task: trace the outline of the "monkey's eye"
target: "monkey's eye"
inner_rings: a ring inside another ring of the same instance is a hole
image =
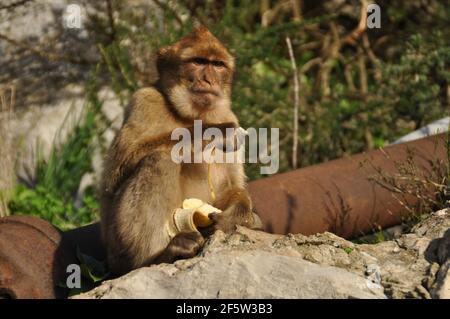
[[[211,62],[213,66],[218,67],[225,67],[225,63],[221,61],[213,61]]]
[[[189,61],[191,62],[198,65],[205,65],[209,63],[210,63],[208,59],[203,58],[199,57],[195,57],[197,58],[193,58]]]

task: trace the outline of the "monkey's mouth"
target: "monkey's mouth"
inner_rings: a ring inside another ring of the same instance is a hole
[[[220,95],[218,91],[217,90],[209,89],[201,89],[191,88],[190,91],[195,94],[202,95],[207,95],[218,96]]]

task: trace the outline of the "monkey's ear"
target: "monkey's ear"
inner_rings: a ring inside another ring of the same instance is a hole
[[[169,50],[169,48],[167,47],[161,47],[163,48],[158,49],[157,53],[155,54],[159,57],[165,56]]]
[[[156,53],[156,63],[157,67],[161,67],[165,65],[168,65],[173,64],[174,50],[172,46],[167,46],[159,49]]]
[[[199,35],[203,35],[207,34],[212,35],[212,34],[209,29],[205,26],[204,25],[200,25],[196,27],[193,31],[193,33],[195,33]]]

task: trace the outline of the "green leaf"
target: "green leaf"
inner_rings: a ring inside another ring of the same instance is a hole
[[[82,275],[85,277],[90,279],[94,283],[98,282],[103,280],[109,275],[106,270],[106,263],[98,260],[88,255],[82,253],[78,245],[76,251],[77,257],[81,264],[80,266]]]

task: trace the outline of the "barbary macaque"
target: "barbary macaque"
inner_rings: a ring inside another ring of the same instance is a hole
[[[174,44],[160,49],[157,53],[156,62],[159,78],[154,86],[141,89],[136,92],[125,112],[124,123],[114,140],[105,159],[101,187],[101,217],[102,237],[107,249],[108,263],[111,273],[121,275],[133,269],[156,263],[167,262],[195,256],[204,243],[204,237],[216,230],[232,232],[237,224],[251,227],[254,222],[251,199],[246,189],[246,177],[241,163],[176,163],[171,157],[171,150],[174,144],[170,137],[173,130],[179,128],[192,129],[194,120],[201,120],[204,128],[216,127],[222,130],[239,127],[238,121],[231,109],[230,95],[235,64],[233,58],[223,44],[204,27],[199,27]],[[214,223],[202,232],[182,232],[172,237],[166,231],[173,221],[173,213],[186,198],[197,198],[222,210],[221,214],[209,214]],[[208,182],[212,183],[217,198],[211,193]]]

